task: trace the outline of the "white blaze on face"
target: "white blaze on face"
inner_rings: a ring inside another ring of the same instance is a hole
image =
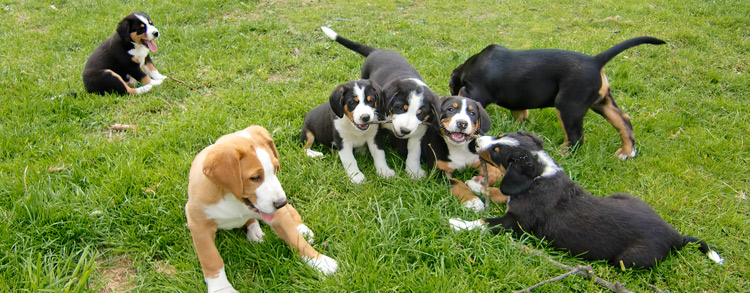
[[[408,130],[409,134],[416,132],[418,127],[422,122],[417,116],[420,109],[423,105],[423,93],[418,93],[415,91],[409,92],[407,107],[407,111],[404,113],[393,115],[393,129],[397,134],[404,135],[403,130]]]
[[[532,152],[537,158],[539,162],[544,168],[542,173],[539,177],[548,177],[556,174],[557,172],[562,170],[546,152],[542,151],[536,151]]]
[[[365,88],[356,83],[353,88],[355,96],[358,98],[358,102],[357,106],[353,109],[348,109],[352,112],[353,122],[356,124],[366,124],[376,119],[374,109],[366,104]],[[369,116],[369,120],[365,121],[361,118],[364,116]]]
[[[474,127],[473,126],[469,112],[466,99],[463,99],[460,106],[456,110],[459,112],[452,117],[451,116],[451,120],[447,128],[445,129],[451,132],[461,132],[466,134],[470,134]],[[465,122],[467,125],[466,129],[460,130],[457,126],[458,121]]]
[[[509,137],[504,136],[499,138],[494,137],[490,136],[482,136],[476,140],[477,146],[477,150],[485,150],[493,145],[498,144],[511,147],[516,147],[521,144],[516,139]]]
[[[149,22],[147,18],[139,14],[135,14],[136,17],[145,25],[146,29],[146,39],[150,41],[156,38],[158,34],[158,29],[157,29],[151,24]]]
[[[269,154],[264,148],[257,147],[255,150],[264,172],[263,182],[255,191],[257,199],[257,204],[254,206],[264,213],[272,213],[276,211],[273,203],[286,199],[285,193],[275,173],[275,169]]]

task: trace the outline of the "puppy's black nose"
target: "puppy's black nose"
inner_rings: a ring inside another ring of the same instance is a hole
[[[159,36],[159,32],[158,31],[153,33],[154,37],[158,37]]]
[[[467,122],[463,120],[460,120],[456,122],[456,127],[461,130],[465,130],[467,128],[468,124]]]
[[[274,207],[278,209],[281,208],[287,204],[287,200],[285,199],[282,200],[273,202],[274,206]]]
[[[364,122],[369,122],[371,118],[372,117],[368,114],[363,115],[361,116],[361,120]]]
[[[401,134],[406,135],[411,133],[411,130],[405,128],[401,128],[400,130]]]

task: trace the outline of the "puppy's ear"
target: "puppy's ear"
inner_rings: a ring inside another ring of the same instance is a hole
[[[512,163],[508,165],[508,166],[500,184],[500,190],[503,194],[508,195],[515,195],[525,191],[530,187],[533,182],[533,178],[527,175],[522,169],[523,168],[522,163]]]
[[[118,25],[116,31],[117,33],[123,41],[128,42],[132,42],[132,41],[129,34],[131,16],[129,15],[121,20]]]
[[[441,127],[440,123],[441,117],[440,118],[441,113],[442,105],[447,98],[435,96],[434,102],[432,106],[432,115],[434,116],[432,119],[431,126],[436,130],[440,130]]]
[[[343,96],[345,88],[345,84],[337,86],[331,94],[329,98],[329,103],[333,111],[336,115],[339,118],[343,117],[344,113],[344,103]]]
[[[477,111],[479,115],[479,121],[480,125],[479,129],[478,129],[480,133],[477,134],[482,135],[486,133],[491,129],[492,123],[490,118],[488,114],[484,108],[482,107],[481,103],[477,102],[476,104],[478,109]]]
[[[238,197],[242,197],[243,189],[242,176],[240,166],[240,152],[231,145],[216,145],[206,156],[204,160],[203,171],[204,175],[213,183],[223,188],[228,190]]]
[[[376,109],[378,112],[381,120],[385,120],[392,112],[391,110],[392,104],[397,93],[398,89],[395,83],[391,83],[389,87],[382,89],[382,95],[381,102]]]
[[[462,86],[457,90],[457,93],[453,95],[464,97],[469,97],[467,93],[466,87]]]

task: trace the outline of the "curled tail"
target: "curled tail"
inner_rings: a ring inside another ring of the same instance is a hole
[[[366,57],[372,52],[378,49],[369,46],[351,41],[345,38],[339,36],[336,32],[329,28],[321,25],[321,30],[331,39],[352,50]]]
[[[683,246],[684,246],[690,243],[697,243],[700,245],[699,249],[702,253],[706,254],[711,260],[719,264],[723,264],[724,260],[717,252],[713,250],[703,241],[697,238],[690,236],[683,235]]]
[[[602,67],[615,56],[625,50],[630,48],[644,43],[658,45],[667,43],[659,39],[651,37],[645,36],[641,36],[624,41],[597,55],[595,57],[601,68]]]

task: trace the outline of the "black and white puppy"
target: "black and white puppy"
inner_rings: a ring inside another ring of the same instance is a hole
[[[378,104],[378,109],[382,120],[389,121],[382,126],[392,132],[396,139],[390,140],[401,156],[406,158],[405,169],[411,178],[416,179],[424,177],[426,172],[420,166],[421,151],[420,147],[421,141],[430,124],[437,119],[436,111],[438,96],[423,82],[422,78],[415,68],[400,54],[392,50],[382,50],[354,42],[339,36],[336,32],[327,27],[320,27],[327,36],[346,47],[366,57],[362,69],[361,78],[372,80],[383,86],[383,103]]]
[[[646,203],[630,194],[618,193],[605,197],[594,196],[570,179],[544,150],[542,141],[532,133],[518,132],[495,137],[484,136],[477,139],[476,149],[480,156],[490,164],[504,167],[506,172],[500,183],[500,191],[510,197],[505,215],[499,218],[487,218],[475,221],[466,221],[451,218],[450,225],[456,230],[488,227],[493,234],[507,229],[518,235],[528,232],[538,238],[548,240],[551,245],[587,260],[607,260],[612,266],[637,267],[647,268],[666,258],[671,250],[678,249],[691,242],[699,242],[702,253],[708,253],[709,258],[720,264],[724,261],[700,239],[682,235],[666,222]]]
[[[107,39],[94,50],[87,61],[82,75],[85,88],[89,93],[104,94],[108,93],[127,94],[140,94],[150,91],[153,86],[161,84],[165,78],[154,66],[148,53],[157,51],[157,47],[154,41],[159,35],[158,29],[154,26],[152,21],[146,13],[139,12],[128,15],[120,21],[114,35]],[[142,82],[144,86],[133,88],[138,81]]]
[[[324,155],[309,148],[316,142],[339,151],[339,157],[351,181],[356,184],[362,183],[365,179],[364,174],[359,170],[358,165],[353,153],[354,148],[367,145],[373,158],[377,173],[382,177],[390,177],[395,175],[395,171],[389,168],[387,164],[382,139],[377,135],[380,129],[375,125],[369,125],[377,119],[376,104],[381,102],[380,86],[375,82],[370,80],[358,80],[339,85],[331,94],[328,102],[318,106],[307,113],[304,119],[300,138],[303,143],[308,156],[313,157]]]
[[[452,178],[452,172],[468,168],[478,168],[481,160],[475,150],[475,139],[490,130],[491,122],[488,114],[479,102],[465,97],[454,96],[452,97],[445,97],[440,100],[438,112],[440,117],[434,123],[432,127],[428,129],[422,142],[422,159],[428,167],[436,167],[445,172],[446,176],[452,181],[451,193],[466,207],[476,210],[484,210],[484,204],[473,192],[481,192],[481,184],[476,180],[467,181],[468,185]],[[491,185],[499,178],[501,170],[488,166],[488,177]],[[501,197],[493,198],[497,202],[505,200]]]

